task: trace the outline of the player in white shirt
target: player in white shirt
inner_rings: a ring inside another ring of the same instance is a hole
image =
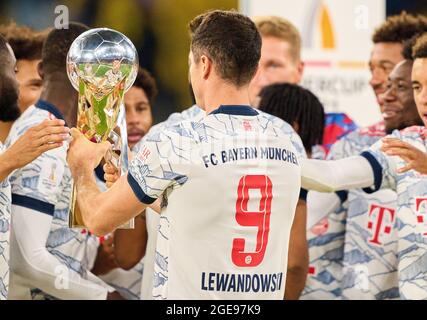
[[[342,281],[337,292],[337,298],[348,299],[399,299],[397,272],[396,252],[397,248],[397,235],[393,226],[396,203],[396,192],[391,190],[381,190],[372,194],[368,194],[359,189],[355,189],[328,195],[309,192],[308,198],[319,214],[338,208],[340,204],[345,207],[342,228],[345,232],[345,244],[341,259],[343,263]],[[413,99],[408,99],[412,94],[410,83],[411,63],[406,64],[407,68],[392,69],[401,61],[412,58],[402,56],[403,42],[427,27],[427,19],[422,16],[414,16],[404,13],[399,15],[390,17],[376,29],[372,37],[374,43],[369,63],[371,71],[371,78],[370,83],[380,103],[380,108],[384,119],[367,127],[358,129],[343,137],[332,146],[328,156],[328,160],[336,160],[359,154],[382,138],[395,129],[402,129],[409,125],[416,124],[419,119]],[[387,89],[388,74],[393,70],[390,88]],[[330,220],[336,215],[330,214],[321,222]],[[322,298],[323,291],[319,291],[319,297]],[[313,230],[319,229],[320,222]],[[394,89],[399,82],[398,90]]]
[[[325,123],[325,116],[323,107],[317,97],[308,90],[293,84],[283,83],[268,86],[261,90],[259,109],[268,113],[279,117],[292,125],[301,138],[309,158],[318,159],[325,159],[324,149],[321,145],[323,141],[323,135]],[[317,226],[307,231],[309,254],[309,272],[301,299],[307,300],[312,299],[333,299],[340,294],[341,285],[342,255],[344,247],[344,229],[342,208],[337,208],[331,215],[326,227]]]
[[[72,177],[66,162],[67,145],[45,153],[29,164],[13,173],[10,179],[12,196],[11,270],[9,298],[14,299],[46,298],[69,299],[105,299],[113,294],[111,288],[89,272],[92,267],[95,254],[91,251],[96,249],[96,238],[88,233],[68,228],[68,213],[70,202]],[[88,27],[75,23],[70,23],[68,29],[54,29],[49,33],[44,45],[41,70],[44,86],[40,100],[34,105],[28,108],[14,124],[7,143],[12,144],[29,128],[47,119],[56,118],[74,124],[77,105],[77,93],[70,84],[66,74],[65,58],[72,41]]]
[[[427,86],[427,33],[417,41],[413,49],[412,86],[416,105],[424,126],[413,126],[400,131],[394,131],[392,135],[376,143],[361,155],[330,162],[324,162],[308,161],[303,163],[303,185],[321,191],[328,191],[359,187],[365,187],[367,192],[371,192],[386,188],[397,191],[397,206],[394,223],[397,234],[397,263],[400,299],[427,299],[427,264],[425,263],[427,254],[427,243],[425,239],[427,232],[425,221],[427,194],[427,178],[413,170],[405,170],[406,165],[405,156],[399,157],[395,156],[393,148],[384,148],[383,144],[387,144],[388,138],[399,139],[417,148],[423,152],[426,152],[427,96],[426,90]]]
[[[121,177],[111,189],[104,193],[99,191],[90,172],[109,147],[108,143],[93,145],[76,130],[72,130],[73,140],[67,157],[76,182],[84,220],[94,232],[101,234],[107,233],[137,214],[158,198],[163,201],[156,250],[153,296],[160,299],[240,298],[283,299],[285,283],[294,284],[296,279],[286,282],[288,246],[300,246],[291,235],[291,229],[298,227],[293,224],[295,210],[300,191],[299,184],[299,162],[304,152],[299,138],[288,124],[286,132],[272,121],[272,117],[262,114],[249,107],[247,87],[256,70],[260,54],[261,39],[252,21],[239,13],[223,11],[213,11],[196,17],[190,24],[192,43],[189,59],[191,80],[197,102],[209,115],[200,122],[184,122],[161,133],[147,136],[145,145],[133,160],[127,177]],[[93,150],[84,164],[78,156]],[[295,294],[289,285],[289,295]]]
[[[30,129],[14,144],[6,150],[5,146],[0,142],[0,300],[7,299],[8,295],[9,281],[9,252],[11,193],[9,179],[9,175],[15,170],[31,162],[43,152],[59,147],[68,135],[69,129],[64,127],[64,122],[61,120],[50,120],[44,122],[37,126]],[[0,121],[14,121],[19,117],[18,96],[18,83],[15,75],[16,69],[16,60],[10,46],[6,42],[4,38],[0,35]]]

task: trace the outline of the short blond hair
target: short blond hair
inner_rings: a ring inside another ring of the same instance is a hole
[[[274,37],[280,39],[289,43],[291,55],[295,62],[301,60],[301,37],[299,32],[297,28],[289,21],[283,18],[276,16],[260,16],[258,17],[254,17],[253,20],[259,31],[262,37]]]

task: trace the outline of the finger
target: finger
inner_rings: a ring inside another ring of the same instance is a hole
[[[392,147],[394,148],[388,148],[384,153],[390,156],[394,156],[405,157],[409,159],[415,159],[416,155],[412,150],[409,150],[405,148]]]
[[[106,182],[110,182],[113,183],[117,181],[118,177],[117,175],[113,174],[104,174],[104,178]]]
[[[97,144],[97,148],[99,153],[103,156],[104,156],[111,147],[111,145],[108,141],[104,141],[102,142]]]
[[[51,143],[62,142],[66,141],[69,137],[69,135],[67,134],[56,134],[52,135],[48,135],[43,137],[44,138],[39,139],[40,144],[39,145],[49,144]]]
[[[397,170],[398,173],[403,173],[413,169],[412,163],[410,163],[398,169]]]
[[[74,141],[75,140],[79,138],[84,137],[82,133],[77,129],[75,128],[71,128],[70,133]]]
[[[64,144],[61,142],[57,143],[45,144],[38,149],[38,153],[41,154],[50,150],[55,149],[62,146]]]
[[[396,147],[402,148],[413,149],[414,147],[408,143],[400,140],[394,139],[392,140],[388,140],[390,141],[383,142],[382,146],[387,148]]]
[[[105,173],[110,174],[114,174],[118,172],[118,169],[114,167],[114,166],[107,162],[107,163],[104,164],[103,168]]]
[[[53,119],[51,120],[45,120],[39,124],[33,127],[33,129],[42,130],[47,127],[54,126],[62,126],[62,128],[65,124],[65,121],[61,119]]]
[[[45,128],[36,132],[36,137],[39,138],[40,138],[47,135],[58,134],[69,134],[70,130],[68,127],[60,126],[48,126],[50,127],[45,127]]]

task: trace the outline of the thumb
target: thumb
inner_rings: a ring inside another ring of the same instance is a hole
[[[99,146],[100,152],[102,152],[103,156],[110,148],[111,150],[111,143],[107,141],[104,141],[98,144]]]
[[[73,139],[77,139],[83,136],[83,134],[76,128],[72,128],[70,131],[70,133]]]

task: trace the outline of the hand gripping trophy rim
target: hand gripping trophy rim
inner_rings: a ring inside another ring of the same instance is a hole
[[[126,36],[119,32],[108,28],[97,28],[86,31],[74,40],[67,55],[67,73],[73,87],[79,92],[78,115],[77,127],[86,137],[94,142],[99,142],[107,140],[112,143],[112,149],[104,158],[120,169],[123,175],[127,170],[127,159],[123,159],[127,154],[127,147],[126,132],[124,109],[122,101],[124,93],[131,88],[135,80],[138,69],[138,56],[135,46]],[[70,227],[85,227],[76,200],[77,189],[73,186],[69,223]],[[121,124],[117,124],[120,113]],[[121,131],[121,135],[115,131]]]

